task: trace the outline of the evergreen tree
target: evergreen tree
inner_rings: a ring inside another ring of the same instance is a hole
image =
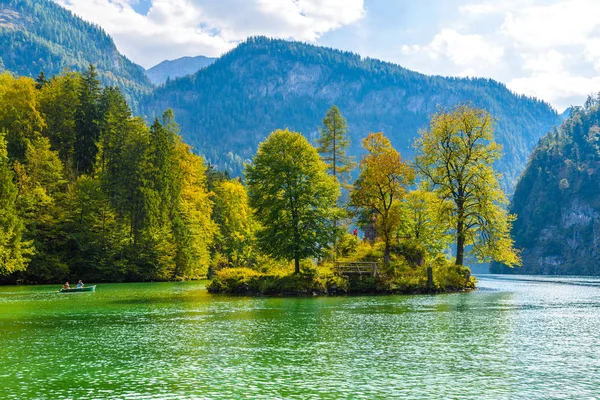
[[[68,177],[74,176],[74,150],[76,135],[76,114],[80,107],[80,94],[82,81],[80,74],[69,72],[53,77],[42,89],[40,95],[40,109],[44,117],[46,124],[43,134],[49,138],[53,149],[58,151],[59,156],[66,168]]]
[[[346,120],[334,104],[327,112],[323,120],[323,127],[319,128],[320,135],[317,140],[319,153],[327,165],[329,172],[343,185],[348,185],[350,173],[357,166],[353,161],[353,157],[349,157],[347,153],[350,143],[350,139]]]
[[[334,104],[327,112],[323,120],[323,127],[319,128],[320,135],[317,139],[319,153],[327,165],[329,173],[341,183],[342,187],[349,188],[348,184],[351,172],[356,166],[352,157],[347,156],[347,152],[350,145],[350,139],[346,120]],[[343,232],[338,232],[337,226],[339,221],[334,217],[333,224],[332,238],[334,254],[337,254],[337,239]]]
[[[76,173],[92,175],[98,149],[97,144],[100,134],[100,116],[99,103],[101,91],[100,84],[95,67],[91,64],[81,77],[81,82],[79,90],[79,106],[76,112],[75,119],[74,164]]]
[[[48,82],[45,75],[43,71],[42,70],[36,79],[35,78],[36,84],[36,88],[39,90],[41,90]]]

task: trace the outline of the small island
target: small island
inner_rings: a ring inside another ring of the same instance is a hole
[[[356,163],[345,152],[349,144],[346,121],[334,105],[323,120],[316,149],[301,134],[284,130],[275,131],[262,143],[252,163],[248,164],[246,172],[249,214],[256,220],[256,246],[270,261],[260,262],[253,268],[230,262],[215,271],[209,289],[211,293],[286,295],[381,293],[429,293],[468,290],[475,288],[475,280],[464,263],[466,246],[480,260],[496,260],[512,266],[521,262],[509,234],[513,218],[504,208],[507,202],[492,166],[500,156],[500,148],[493,140],[493,121],[487,112],[462,104],[451,110],[434,115],[428,130],[422,131],[415,145],[417,156],[413,163],[406,162],[382,133],[372,133],[362,140],[365,153],[360,162],[358,178],[351,185],[348,180]],[[351,235],[348,228],[353,221],[362,227],[367,236],[359,241],[356,228]],[[455,259],[446,255],[453,241],[456,251]]]

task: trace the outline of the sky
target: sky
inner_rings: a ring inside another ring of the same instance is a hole
[[[164,60],[196,55],[217,56],[234,47],[248,36],[259,35],[307,42],[346,50],[392,62],[423,73],[447,76],[466,76],[491,78],[504,82],[512,91],[546,100],[560,112],[571,105],[581,105],[587,96],[600,92],[600,0],[292,0],[54,0],[89,21],[99,24],[113,37],[119,50],[134,62],[148,68]]]

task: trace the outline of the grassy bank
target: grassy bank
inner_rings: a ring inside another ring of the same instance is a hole
[[[433,279],[433,286],[428,288],[427,268],[423,266],[417,267],[405,267],[396,268],[393,272],[385,271],[378,277],[366,276],[339,276],[331,265],[325,265],[317,267],[306,267],[298,274],[294,274],[288,269],[279,269],[263,272],[248,268],[227,268],[216,272],[208,288],[210,293],[249,295],[333,295],[356,294],[413,294],[451,292],[470,290],[475,288],[475,278],[471,276],[469,268],[443,264],[432,265]]]

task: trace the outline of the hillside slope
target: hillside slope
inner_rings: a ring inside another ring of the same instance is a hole
[[[159,85],[165,83],[169,79],[173,79],[192,74],[214,62],[217,59],[203,56],[197,56],[195,57],[184,57],[174,60],[166,60],[147,70],[146,69],[146,74],[152,83]]]
[[[91,63],[97,67],[101,80],[107,85],[116,85],[123,89],[131,101],[150,90],[151,84],[146,76],[143,68],[135,64],[119,53],[112,39],[100,27],[86,22],[69,11],[49,0],[0,0],[0,66],[18,75],[36,77],[42,71],[48,76],[56,75],[66,68],[77,71],[83,70]]]
[[[497,273],[600,275],[600,98],[587,100],[585,107],[572,108],[570,118],[557,130],[546,135],[536,147],[516,188],[511,208],[518,218],[512,227],[516,246],[523,249],[523,268],[508,269],[500,265],[492,265],[491,271]]]
[[[430,115],[438,109],[469,101],[488,110],[498,119],[497,138],[504,146],[505,156],[498,166],[506,175],[505,187],[509,190],[525,166],[529,154],[541,136],[559,121],[558,114],[546,103],[512,93],[501,83],[486,79],[447,78],[420,74],[390,63],[362,58],[356,54],[294,42],[257,37],[251,38],[194,75],[171,81],[140,101],[139,112],[151,118],[169,106],[173,108],[185,139],[212,162],[238,175],[245,160],[250,159],[259,143],[274,129],[288,127],[314,139],[326,110],[335,103],[347,118],[353,141],[353,154],[359,154],[360,139],[370,132],[383,131],[406,157],[411,155],[411,143],[418,130],[426,126]]]

